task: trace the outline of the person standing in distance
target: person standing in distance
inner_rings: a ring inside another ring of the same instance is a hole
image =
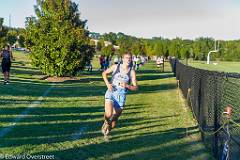
[[[132,53],[127,52],[123,55],[122,59],[122,63],[113,65],[105,71],[102,74],[105,83],[108,89],[105,94],[105,105],[104,122],[102,128],[102,132],[104,136],[105,140],[108,140],[108,136],[110,131],[116,126],[117,121],[123,110],[125,105],[126,97],[128,90],[135,91],[138,89],[135,70],[131,68],[132,57]],[[112,72],[112,79],[110,83],[108,80],[108,75],[111,74]]]
[[[0,58],[2,58],[2,72],[4,76],[4,85],[9,84],[10,70],[11,64],[11,60],[13,60],[12,50],[11,52],[10,47],[9,45],[6,45],[2,52],[0,54]]]

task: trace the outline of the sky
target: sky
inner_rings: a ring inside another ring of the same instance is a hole
[[[180,37],[186,39],[194,39],[198,37],[212,37],[216,39],[227,40],[240,39],[240,0],[72,0],[79,4],[79,10],[81,13],[81,18],[88,20],[87,24],[89,31],[101,33],[116,32],[122,32],[126,34],[138,37],[149,38],[161,36],[165,38],[171,38]],[[36,4],[36,0],[0,0],[0,17],[5,18],[5,25],[9,25],[8,18],[11,13],[11,25],[15,27],[24,27],[25,17],[34,15],[33,5]]]

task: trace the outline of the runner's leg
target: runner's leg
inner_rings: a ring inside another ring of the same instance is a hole
[[[9,72],[6,72],[6,80],[9,81]]]
[[[113,112],[113,105],[111,100],[107,99],[105,101],[105,109],[104,118],[104,122],[102,126],[102,133],[105,135],[103,136],[107,136],[108,135],[111,128],[111,122],[110,120],[112,116]]]
[[[7,81],[7,72],[2,73],[4,74],[4,81]]]
[[[120,117],[121,113],[122,113],[123,109],[115,109],[114,107],[113,112],[112,120],[111,127],[111,128],[115,128],[117,122],[119,117]]]
[[[113,113],[113,104],[111,100],[105,100],[105,112],[104,116],[106,120],[110,120],[111,117]]]

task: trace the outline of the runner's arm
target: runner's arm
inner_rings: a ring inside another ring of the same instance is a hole
[[[136,78],[136,74],[135,70],[132,70],[131,73],[131,79],[132,85],[127,85],[126,88],[132,91],[134,91],[138,90],[137,79]]]
[[[13,61],[14,59],[13,54],[11,50],[10,52],[10,56]]]
[[[113,72],[116,68],[116,65],[112,65],[111,67],[106,70],[102,72],[102,76],[105,83],[109,90],[110,89],[111,91],[112,87],[107,77],[107,76]]]

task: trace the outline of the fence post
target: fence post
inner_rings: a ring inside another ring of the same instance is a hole
[[[201,113],[202,101],[202,90],[203,82],[202,82],[203,80],[202,73],[198,72],[197,74],[201,74],[200,79],[199,77],[199,82],[198,95],[198,99],[197,97],[198,102],[197,107],[198,105],[197,112],[197,117],[200,127],[202,127],[202,117]],[[203,134],[205,133],[201,132],[201,138],[203,142],[204,140],[204,136]]]
[[[176,59],[172,60],[174,61],[173,64],[173,69],[174,77],[176,77],[176,70],[177,60]]]
[[[218,122],[218,108],[219,110],[218,106],[219,108],[218,103],[218,99],[217,94],[215,94],[214,99],[214,131],[216,131],[220,126]],[[217,159],[219,159],[218,139],[218,133],[214,134],[213,150],[214,156]],[[214,88],[217,93],[217,85],[216,78],[214,75]]]

